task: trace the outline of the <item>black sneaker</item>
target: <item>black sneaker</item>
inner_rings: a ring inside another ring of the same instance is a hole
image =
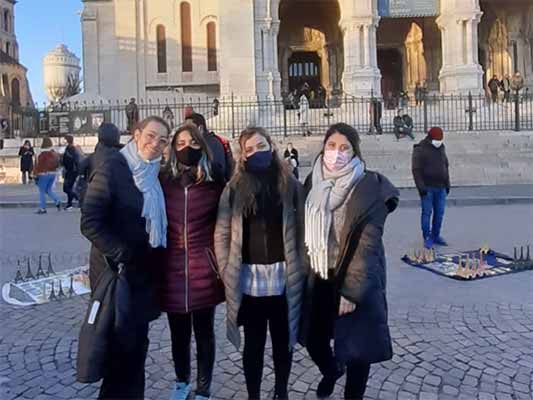
[[[61,211],[61,202],[59,202],[57,203],[56,204],[57,211]]]
[[[73,210],[73,206],[71,205],[67,205],[64,209],[65,211],[69,211]]]
[[[46,214],[47,212],[47,210],[45,209],[39,209],[34,213],[39,214]]]

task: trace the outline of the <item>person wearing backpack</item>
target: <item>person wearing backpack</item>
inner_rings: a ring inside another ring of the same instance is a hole
[[[71,210],[73,200],[75,199],[79,201],[79,197],[73,190],[76,179],[78,175],[80,158],[79,150],[74,145],[74,137],[71,135],[66,135],[65,138],[67,146],[63,155],[62,160],[64,171],[64,179],[63,190],[67,197],[67,203],[64,210]]]
[[[208,130],[206,123],[205,117],[201,114],[193,112],[186,117],[186,123],[196,126],[200,131],[207,143],[212,153],[214,163],[222,173],[225,178],[226,182],[229,181],[232,175],[234,167],[234,163],[230,144],[228,140],[216,134],[212,131]]]

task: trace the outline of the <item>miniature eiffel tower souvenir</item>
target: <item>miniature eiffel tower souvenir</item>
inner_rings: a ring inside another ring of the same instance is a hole
[[[42,255],[39,255],[39,260],[38,269],[36,275],[36,279],[42,278],[46,277],[46,276],[43,270],[42,265]]]
[[[62,281],[60,280],[58,280],[59,284],[59,288],[57,296],[59,300],[60,299],[65,298],[66,296],[63,290],[62,283]]]
[[[55,272],[52,267],[51,252],[49,252],[48,255],[48,267],[46,272],[47,276],[54,275],[55,275]]]
[[[35,278],[31,270],[31,264],[30,257],[28,257],[26,258],[27,268],[26,275],[25,279],[27,280],[31,280],[35,279]]]
[[[24,277],[23,279],[22,273],[20,269],[20,260],[18,260],[17,263],[18,266],[15,278],[14,279],[14,283],[16,284],[22,282],[24,282]]]
[[[51,291],[48,299],[49,301],[53,301],[57,299],[55,292],[54,283],[54,281],[52,281],[51,284]]]
[[[73,287],[73,274],[71,274],[69,275],[70,279],[70,283],[69,285],[68,296],[69,298],[75,295],[76,294]]]

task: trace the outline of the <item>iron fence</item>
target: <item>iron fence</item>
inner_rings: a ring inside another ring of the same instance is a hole
[[[357,128],[360,133],[394,132],[394,117],[409,114],[415,132],[426,132],[430,126],[439,126],[449,132],[516,130],[533,130],[533,95],[525,92],[512,96],[509,102],[494,102],[482,95],[447,96],[443,95],[428,96],[419,101],[404,99],[386,99],[375,97],[356,97],[347,95],[319,100],[311,100],[309,109],[305,110],[297,104],[284,100],[262,100],[231,97],[218,99],[202,97],[161,101],[140,101],[137,106],[140,119],[153,115],[164,116],[173,127],[182,123],[186,112],[190,108],[206,117],[209,128],[223,135],[235,137],[245,126],[256,125],[264,127],[274,136],[286,136],[303,134],[309,131],[313,134],[321,134],[334,122],[345,122]],[[61,107],[27,108],[13,113],[16,120],[12,123],[14,136],[33,137],[45,135],[58,136],[66,134],[94,134],[97,126],[104,120],[115,123],[121,131],[127,131],[128,123],[126,112],[127,102],[67,104]]]

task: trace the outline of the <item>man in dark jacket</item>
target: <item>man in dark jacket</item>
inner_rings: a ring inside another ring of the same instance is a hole
[[[450,190],[449,165],[443,141],[443,132],[441,128],[435,126],[429,130],[427,137],[414,146],[412,157],[412,171],[415,183],[421,198],[422,213],[421,222],[425,248],[431,248],[434,244],[443,246],[447,246],[447,244],[440,235],[445,210],[446,198]],[[433,219],[430,229],[430,221],[433,212]]]
[[[85,182],[89,182],[92,173],[110,157],[114,153],[120,149],[120,133],[117,127],[111,123],[102,123],[98,130],[98,141],[94,153],[82,160],[79,165],[79,174],[84,178]],[[86,183],[85,186],[79,193],[79,201],[82,205],[85,194],[86,188]]]
[[[500,86],[500,82],[496,74],[489,80],[488,85],[488,87],[491,94],[491,98],[493,103],[496,103],[498,99],[498,91]]]
[[[67,193],[67,203],[64,210],[72,210],[72,202],[74,199],[79,200],[77,195],[73,190],[74,184],[78,175],[79,169],[80,155],[78,149],[74,145],[74,139],[72,135],[66,135],[65,138],[67,146],[63,155],[62,162],[64,169],[64,179],[63,190],[66,195]]]
[[[217,164],[226,181],[229,181],[232,175],[234,163],[230,145],[227,140],[217,135],[213,132],[208,130],[206,125],[206,121],[203,115],[192,112],[186,119],[186,123],[192,124],[198,128],[204,137],[212,153],[214,163]]]

